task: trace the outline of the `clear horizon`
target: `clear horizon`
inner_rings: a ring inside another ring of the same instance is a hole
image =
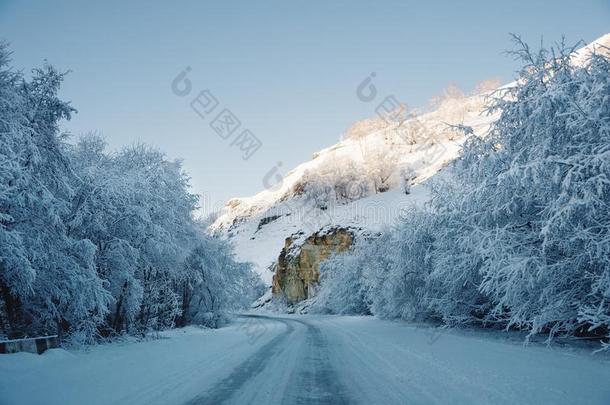
[[[535,48],[541,41],[550,46],[565,36],[568,43],[589,42],[609,32],[610,3],[595,0],[577,3],[555,2],[550,10],[546,2],[492,5],[481,1],[457,4],[451,2],[413,3],[389,1],[373,5],[362,2],[296,3],[270,2],[266,7],[245,2],[163,4],[158,2],[84,4],[74,1],[20,4],[15,1],[0,1],[0,38],[9,42],[14,66],[25,71],[41,65],[45,59],[61,70],[70,70],[60,94],[79,111],[64,128],[76,135],[92,131],[102,133],[113,150],[139,141],[155,146],[172,158],[181,158],[192,179],[193,190],[200,195],[206,212],[220,208],[230,198],[255,194],[263,189],[262,177],[280,161],[284,172],[309,159],[315,151],[334,144],[353,122],[373,116],[375,105],[356,98],[356,86],[375,71],[375,85],[382,96],[391,94],[411,106],[421,106],[452,83],[469,92],[477,82],[494,77],[510,82],[518,64],[502,52],[512,47],[508,33],[518,33]],[[232,138],[224,140],[209,126],[213,116],[200,117],[188,103],[205,88],[219,102],[214,114],[226,108],[242,123],[237,132],[248,129],[263,143],[259,150],[246,161]],[[172,80],[188,66],[192,90],[186,98],[172,93]]]

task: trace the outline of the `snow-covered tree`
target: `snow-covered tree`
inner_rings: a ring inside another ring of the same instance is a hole
[[[369,174],[365,163],[357,162],[351,159],[346,159],[334,162],[329,171],[333,183],[334,193],[336,197],[336,202],[340,204],[346,204],[365,197],[373,193],[373,180]]]
[[[114,300],[105,327],[105,333],[144,332],[173,326],[176,322],[183,325],[189,322],[204,322],[202,317],[188,316],[194,309],[189,306],[192,302],[189,297],[195,295],[204,296],[216,303],[231,289],[237,288],[246,301],[251,298],[251,285],[241,283],[240,277],[224,278],[222,274],[244,265],[234,262],[227,243],[209,239],[203,228],[193,217],[198,197],[189,192],[188,178],[182,170],[180,162],[167,160],[162,153],[143,145],[127,148],[113,154],[106,154],[104,141],[95,135],[81,138],[72,151],[74,164],[81,176],[78,197],[75,201],[71,225],[75,232],[90,238],[97,246],[97,269],[109,283],[109,288]],[[193,284],[192,266],[194,253],[207,259],[206,266],[199,269],[207,275]],[[220,317],[226,306],[211,305],[208,312]],[[251,273],[249,268],[237,273],[244,277]]]
[[[364,166],[368,176],[372,181],[374,185],[374,189],[376,193],[381,193],[389,190],[392,185],[393,176],[397,170],[399,159],[399,155],[393,150],[385,148],[375,148],[364,153]]]
[[[226,242],[210,237],[206,237],[196,246],[185,260],[183,277],[182,298],[183,314],[181,318],[181,324],[196,323],[217,327],[224,321],[228,312],[242,308],[250,304],[263,293],[264,288],[260,279],[252,273],[250,264],[236,262],[230,247]]]
[[[70,144],[59,130],[59,122],[70,117],[76,110],[56,96],[65,75],[48,66],[35,70],[30,81],[8,67],[8,52],[5,46],[0,46],[0,320],[1,334],[12,336],[55,333],[66,334],[75,341],[90,342],[100,335],[105,336],[120,333],[140,333],[173,326],[191,307],[184,307],[186,260],[196,248],[210,257],[210,265],[204,269],[214,284],[203,281],[189,289],[189,294],[202,294],[203,290],[210,291],[216,301],[222,301],[223,305],[212,310],[219,312],[245,305],[251,299],[257,280],[247,265],[236,262],[230,252],[230,246],[221,241],[212,242],[194,216],[199,197],[190,192],[189,179],[178,161],[170,161],[161,152],[140,144],[114,153],[108,152],[102,138],[92,134]]]
[[[304,197],[305,201],[310,204],[319,209],[324,210],[328,209],[331,204],[335,199],[333,187],[333,180],[328,173],[322,170],[317,171],[306,171],[303,176],[301,183],[302,187],[300,191]]]
[[[417,174],[413,168],[409,166],[401,168],[399,176],[400,176],[400,184],[402,191],[406,194],[410,194],[412,185],[414,181],[417,177]]]
[[[574,49],[564,47],[552,52],[544,50],[534,53],[517,38],[520,48],[516,53],[525,63],[516,84],[494,93],[489,113],[500,112],[487,137],[481,138],[471,135],[464,145],[461,156],[432,186],[432,199],[429,209],[415,211],[405,217],[402,224],[382,238],[364,247],[357,245],[353,254],[328,262],[322,282],[320,306],[334,312],[349,308],[389,317],[435,319],[450,323],[521,329],[551,336],[580,334],[608,338],[610,326],[610,131],[610,61],[604,55],[592,54],[584,64],[575,64],[571,54]],[[353,304],[354,292],[362,290],[365,285],[366,297]],[[385,256],[385,263],[372,259],[373,255]]]
[[[0,269],[0,281],[5,319],[3,327],[10,335],[33,333],[37,331],[56,332],[71,331],[88,340],[107,312],[109,299],[96,272],[93,260],[95,248],[89,240],[72,236],[65,224],[73,194],[72,183],[74,175],[63,151],[63,140],[58,128],[60,119],[69,119],[74,109],[56,96],[64,75],[49,66],[34,70],[32,79],[28,82],[19,74],[13,72],[7,67],[8,53],[4,46],[0,51],[0,116],[0,127],[2,147],[0,151],[2,191],[0,195]]]
[[[318,291],[313,311],[340,314],[370,314],[368,300],[368,289],[366,262],[371,256],[367,257],[371,247],[366,242],[362,242],[351,252],[347,252],[335,255],[321,264],[320,272],[321,276],[321,289]]]

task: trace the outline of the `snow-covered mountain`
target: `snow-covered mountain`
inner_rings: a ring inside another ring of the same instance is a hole
[[[467,136],[460,126],[470,127],[476,136],[484,136],[498,114],[486,114],[486,100],[497,86],[487,83],[471,94],[466,96],[456,89],[450,89],[434,103],[434,107],[423,113],[409,112],[399,107],[390,116],[378,116],[355,123],[344,135],[341,141],[314,154],[311,160],[298,166],[282,177],[279,172],[269,174],[264,181],[270,186],[254,196],[230,200],[210,230],[231,240],[239,260],[251,262],[266,283],[271,284],[274,266],[287,238],[298,233],[306,237],[325,227],[349,227],[374,232],[395,221],[405,208],[413,204],[421,204],[429,198],[424,183],[459,155],[460,148]],[[609,52],[610,33],[574,53],[574,63],[581,64],[592,51]]]
[[[378,117],[355,123],[340,142],[315,154],[311,160],[298,166],[283,177],[279,183],[251,197],[233,199],[228,202],[222,214],[212,226],[213,231],[224,234],[232,240],[239,259],[254,263],[258,272],[267,283],[271,282],[272,272],[268,269],[277,259],[287,237],[299,231],[310,234],[327,225],[350,226],[368,229],[373,231],[393,222],[403,208],[411,204],[419,204],[428,198],[422,183],[440,171],[445,165],[456,157],[465,138],[461,131],[451,128],[448,123],[472,126],[476,134],[484,134],[495,117],[483,114],[484,95],[460,97],[456,95],[446,97],[437,110],[408,119],[403,122],[390,122]],[[330,186],[327,208],[321,210],[318,196],[311,196],[312,191],[306,190],[310,181],[326,181],[323,187]],[[409,194],[404,193],[405,180],[412,183]],[[341,191],[335,190],[340,182],[343,186]]]

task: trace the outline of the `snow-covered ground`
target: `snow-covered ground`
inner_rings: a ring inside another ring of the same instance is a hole
[[[221,330],[184,329],[162,334],[162,339],[95,346],[86,351],[51,350],[40,356],[26,353],[0,356],[0,404],[196,404],[237,403],[294,404],[298,403],[413,404],[504,404],[610,404],[610,360],[607,355],[592,353],[590,349],[532,344],[525,346],[520,341],[497,334],[474,332],[445,331],[364,317],[264,315],[254,318],[246,317]]]
[[[140,342],[124,342],[89,347],[85,350],[69,351],[58,349],[49,350],[42,355],[23,353],[0,356],[0,405],[27,404],[180,404],[196,396],[282,331],[284,326],[280,323],[265,324],[265,334],[258,334],[256,328],[246,328],[244,322],[238,322],[218,330],[189,327],[162,333],[159,339]]]

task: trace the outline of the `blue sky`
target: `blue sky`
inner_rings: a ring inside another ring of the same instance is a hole
[[[364,103],[356,97],[356,86],[373,71],[380,95],[392,94],[409,105],[420,106],[451,83],[469,91],[477,82],[494,76],[510,82],[518,65],[502,52],[512,47],[508,33],[518,33],[531,44],[552,43],[565,35],[569,42],[590,41],[610,31],[610,4],[607,0],[561,1],[416,1],[271,1],[265,2],[229,1],[144,2],[26,1],[0,0],[0,37],[11,43],[14,66],[27,71],[47,60],[62,70],[71,70],[61,94],[80,111],[65,128],[75,134],[96,130],[104,135],[113,149],[136,142],[147,142],[165,151],[172,158],[183,158],[195,191],[206,196],[204,203],[219,207],[230,197],[251,195],[262,189],[262,177],[280,160],[286,170],[310,158],[313,152],[333,144],[354,121],[374,115],[374,103]],[[262,147],[246,162],[237,149],[221,138],[189,106],[189,101],[202,89],[209,89],[219,102],[219,108],[228,108],[262,141]],[[171,82],[188,65],[193,94],[181,98],[171,92]]]

